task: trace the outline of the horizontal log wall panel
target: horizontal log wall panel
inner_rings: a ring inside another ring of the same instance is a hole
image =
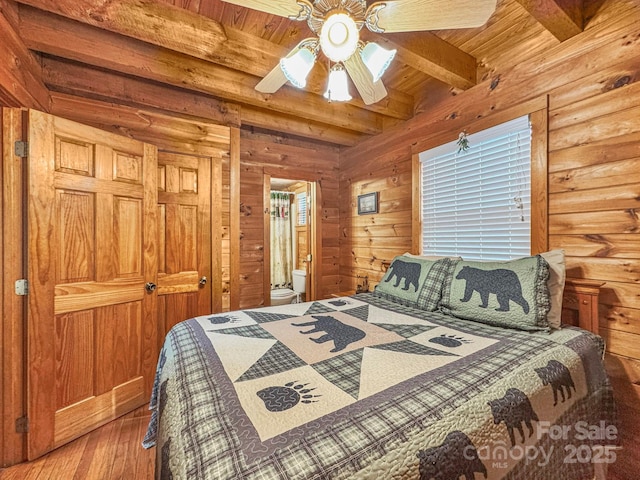
[[[633,184],[629,184],[625,181],[621,185],[585,190],[558,193],[549,195],[550,202],[549,215],[560,213],[597,212],[610,210],[612,205],[622,209],[631,209],[640,208],[640,183]]]
[[[552,112],[549,119],[549,127],[562,133],[561,129],[586,122],[592,119],[602,117],[620,112],[625,110],[632,106],[628,101],[629,96],[634,96],[640,94],[640,82],[628,83],[623,81],[617,86],[612,86],[611,89],[575,102],[562,107],[558,107],[550,106]],[[638,66],[638,73],[640,73],[640,66]],[[629,82],[633,81],[629,78]]]
[[[577,103],[582,103],[583,107],[591,98],[595,98],[606,92],[632,84],[640,80],[640,59],[636,58],[630,58],[626,61],[606,68],[599,69],[592,74],[588,74],[583,77],[559,87],[554,90],[553,98],[550,98],[550,108],[555,111],[564,107],[568,107],[567,113],[572,110],[575,112],[573,105]],[[555,115],[550,121],[571,122],[571,117],[564,119],[559,115]],[[582,113],[576,112],[578,116]]]
[[[398,247],[397,243],[395,246],[391,246],[386,248],[376,245],[375,247],[356,247],[352,249],[351,254],[352,258],[365,258],[378,259],[384,261],[390,261],[397,255]]]
[[[640,362],[640,263],[640,106],[640,4],[626,0],[618,2],[604,2],[582,32],[529,60],[489,73],[482,83],[454,96],[438,98],[427,110],[404,123],[342,152],[340,158],[340,273],[342,288],[355,288],[358,275],[368,275],[371,286],[385,274],[381,258],[403,253],[411,247],[413,238],[411,209],[365,216],[355,215],[357,193],[380,190],[383,199],[386,189],[401,191],[402,187],[387,186],[390,177],[409,178],[412,172],[411,156],[420,151],[457,138],[460,131],[493,118],[502,119],[508,111],[540,97],[548,98],[549,141],[547,164],[549,175],[548,218],[549,248],[562,248],[566,251],[569,276],[606,282],[600,294],[600,326],[610,352],[629,361]]]
[[[402,222],[406,216],[406,212],[402,212],[384,213],[363,215],[352,217],[349,221],[350,225],[355,228],[362,227],[389,226],[393,226]]]
[[[256,242],[263,240],[263,229],[261,226],[257,226],[254,221],[250,224],[245,223],[241,228],[241,240],[251,241]]]
[[[566,267],[568,276],[580,278],[587,278],[609,282],[620,282],[636,284],[640,293],[640,259],[595,258],[591,257],[572,257],[566,256]]]
[[[628,233],[633,233],[640,232],[640,210],[629,209],[627,210],[612,210],[597,212],[589,212],[573,213],[550,215],[549,220],[549,231],[551,235],[568,233],[582,235],[594,235]]]
[[[262,279],[263,271],[262,260],[258,261],[242,261],[241,264],[242,273],[240,277],[240,284],[241,288],[248,285],[256,285],[258,284],[262,285]]]
[[[631,334],[627,332],[625,332],[605,328],[599,333],[604,339],[608,346],[608,350],[610,353],[634,359],[640,358],[640,335]]]
[[[635,309],[640,309],[640,289],[637,284],[624,282],[616,282],[610,281],[602,288],[600,296],[600,303],[613,306],[622,306]]]
[[[378,238],[383,237],[395,239],[399,245],[402,241],[406,241],[411,244],[412,224],[410,223],[396,223],[384,225],[348,226],[348,228],[343,225],[342,237],[347,238],[351,237],[356,238],[363,238],[366,240],[360,240],[357,242],[367,241],[370,239],[376,240]],[[342,243],[341,248],[346,244]]]
[[[550,249],[562,248],[570,252],[572,256],[593,257],[601,257],[629,259],[640,259],[640,250],[638,246],[640,243],[640,233],[614,234],[599,234],[565,235],[560,233],[550,235],[549,244]]]
[[[640,131],[640,106],[621,110],[599,117],[590,118],[581,123],[576,124],[555,130],[550,130],[549,139],[549,151],[551,152],[575,145],[585,144],[597,140],[605,138],[636,133]]]
[[[354,180],[350,182],[344,182],[349,184],[353,200],[357,199],[357,195],[374,191],[379,191],[401,186],[403,185],[411,187],[412,183],[412,174],[405,172],[402,173],[370,179],[358,180]]]
[[[605,328],[627,332],[640,335],[640,309],[636,309],[624,307],[600,304],[599,307],[599,320],[600,326]]]
[[[248,262],[253,260],[257,260],[262,261],[264,253],[264,243],[262,239],[254,240],[249,240],[245,238],[240,239],[241,245],[241,263]]]
[[[640,132],[632,134],[602,139],[597,139],[588,144],[571,146],[562,150],[551,152],[549,155],[549,172],[559,172],[565,170],[609,163],[621,160],[640,157]]]
[[[640,184],[640,157],[579,168],[550,173],[549,177],[549,193],[571,192],[623,185],[632,187],[635,184]]]

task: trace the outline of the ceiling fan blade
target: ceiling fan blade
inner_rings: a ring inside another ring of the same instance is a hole
[[[350,77],[363,100],[366,105],[374,104],[384,98],[388,94],[381,80],[373,83],[373,77],[360,56],[359,52],[357,52],[343,62]]]
[[[262,93],[274,93],[288,81],[287,77],[282,69],[280,61],[256,86],[254,89]],[[301,48],[309,48],[310,43],[314,45],[317,40],[313,38],[305,38],[288,53],[285,58],[289,58],[293,56],[301,50]]]
[[[367,25],[370,30],[378,32],[402,32],[476,27],[484,25],[496,9],[496,0],[390,0],[372,4],[367,11]]]
[[[305,12],[311,13],[313,7],[312,3],[307,0],[221,0],[224,2],[267,13],[284,17],[292,17],[296,18]],[[301,19],[306,19],[306,17],[302,17]]]
[[[269,94],[274,93],[286,83],[287,79],[282,70],[279,63],[255,86],[255,90],[260,92]]]

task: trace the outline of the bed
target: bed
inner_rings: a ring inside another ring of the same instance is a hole
[[[159,359],[151,402],[152,416],[143,446],[157,446],[156,476],[163,479],[545,479],[581,480],[602,477],[607,463],[614,462],[617,432],[611,388],[602,363],[603,339],[587,329],[569,325],[556,328],[548,323],[551,311],[577,312],[571,322],[596,330],[597,285],[569,283],[564,290],[551,286],[552,268],[541,256],[529,257],[526,264],[480,264],[461,260],[398,256],[374,292],[309,302],[207,315],[180,322],[167,335]],[[502,325],[506,313],[514,317]]]

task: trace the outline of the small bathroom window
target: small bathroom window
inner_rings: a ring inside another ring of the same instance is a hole
[[[298,193],[296,197],[298,206],[297,223],[298,226],[302,226],[307,224],[307,198],[306,193]]]

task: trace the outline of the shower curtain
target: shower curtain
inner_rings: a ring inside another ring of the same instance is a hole
[[[291,205],[290,200],[290,194],[282,192],[271,192],[270,197],[271,227],[271,288],[290,288],[292,280],[293,259],[292,252],[292,234],[290,212]]]

